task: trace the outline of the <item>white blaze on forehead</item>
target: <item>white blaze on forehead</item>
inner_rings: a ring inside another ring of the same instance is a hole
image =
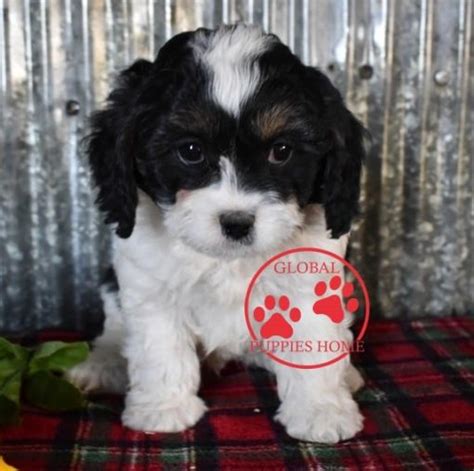
[[[233,27],[221,27],[206,41],[198,41],[195,48],[198,57],[209,69],[212,75],[212,86],[211,90],[214,100],[227,111],[237,117],[242,103],[258,88],[260,77],[260,72],[255,59],[269,48],[276,40],[274,36],[266,35],[259,27],[240,24]]]
[[[221,157],[220,160],[221,179],[220,183],[221,187],[225,186],[230,190],[236,190],[238,186],[238,181],[237,177],[236,170],[233,164],[229,159],[225,157]]]
[[[222,205],[224,209],[233,210],[247,210],[251,211],[264,201],[269,204],[272,203],[280,203],[280,199],[275,192],[266,190],[266,191],[251,190],[244,185],[239,179],[235,165],[228,157],[221,156],[219,161],[220,169],[220,180],[214,184],[212,191],[216,191],[219,196],[216,200],[216,205]]]

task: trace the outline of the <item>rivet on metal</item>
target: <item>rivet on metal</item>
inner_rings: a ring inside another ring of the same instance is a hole
[[[78,101],[74,100],[68,100],[66,103],[66,113],[71,116],[73,116],[79,114],[80,110],[80,105]]]
[[[371,78],[373,76],[374,70],[372,66],[368,64],[364,64],[359,67],[359,75],[361,79],[367,80]]]
[[[449,73],[445,70],[439,70],[435,72],[434,76],[434,80],[437,85],[442,86],[446,86],[449,82]]]

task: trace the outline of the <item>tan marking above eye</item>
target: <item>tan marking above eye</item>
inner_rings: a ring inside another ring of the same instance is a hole
[[[258,112],[255,118],[256,131],[261,139],[265,141],[271,140],[279,135],[285,130],[292,127],[291,125],[292,117],[291,109],[286,105],[275,105],[272,107],[259,112]]]

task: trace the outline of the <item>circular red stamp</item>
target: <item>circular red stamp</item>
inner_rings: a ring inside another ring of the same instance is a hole
[[[264,262],[252,277],[247,288],[244,305],[245,319],[250,336],[250,352],[262,352],[273,360],[288,367],[303,369],[321,368],[336,363],[355,351],[363,351],[363,339],[368,326],[370,314],[370,303],[367,288],[361,276],[354,266],[338,254],[324,249],[313,247],[298,247],[281,252]],[[349,326],[357,319],[359,328],[353,337],[349,332]]]

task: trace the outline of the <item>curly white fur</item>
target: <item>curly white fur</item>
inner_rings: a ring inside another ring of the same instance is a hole
[[[216,258],[196,251],[170,232],[169,226],[193,217],[192,207],[198,213],[206,206],[218,211],[223,200],[230,204],[230,196],[235,190],[231,185],[216,187],[190,193],[176,204],[173,215],[159,208],[145,195],[140,195],[136,226],[130,239],[115,239],[114,265],[119,280],[121,309],[113,302],[113,293],[104,293],[107,319],[103,335],[96,340],[94,351],[88,361],[72,370],[69,377],[86,390],[99,389],[117,392],[128,384],[123,423],[133,429],[149,431],[180,431],[195,424],[206,411],[206,406],[197,395],[200,379],[200,364],[197,351],[198,343],[208,355],[212,353],[225,361],[235,357],[264,366],[276,375],[281,405],[276,416],[292,437],[316,442],[333,443],[353,436],[362,428],[362,417],[350,393],[361,386],[362,380],[347,358],[330,366],[314,370],[297,370],[271,361],[263,354],[249,353],[249,337],[243,314],[243,300],[248,280],[265,259],[264,255],[231,259]],[[330,240],[326,230],[322,208],[315,205],[307,208],[303,222],[289,204],[271,202],[266,208],[274,231],[292,229],[283,246],[274,245],[274,240],[268,238],[268,248],[275,250],[299,246],[311,246],[323,248],[344,257],[348,236]],[[314,338],[344,340],[353,339],[346,321],[336,326],[324,316],[303,317],[294,334],[311,331]],[[299,289],[289,282],[285,291],[297,297]],[[277,288],[268,284],[264,288],[270,292],[281,290],[282,277]],[[321,362],[326,354],[314,352],[314,362]],[[251,199],[265,206],[265,199],[258,199],[256,195],[246,195]],[[205,233],[207,227],[199,226],[198,231]],[[285,358],[291,361],[291,353]]]

